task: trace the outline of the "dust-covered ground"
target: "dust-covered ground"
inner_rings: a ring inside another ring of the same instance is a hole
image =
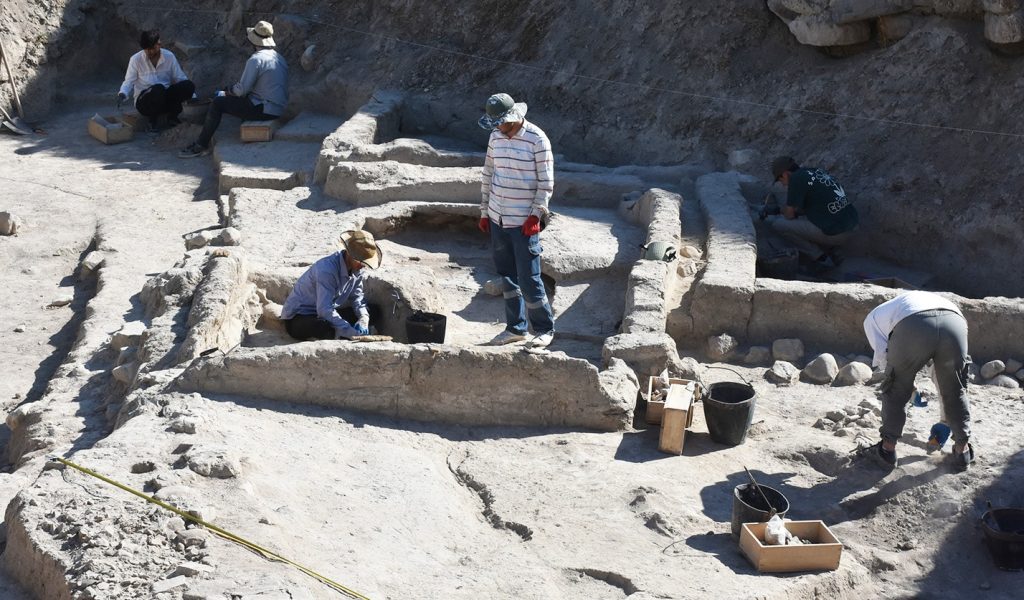
[[[30,116],[48,134],[24,138],[0,135],[2,206],[25,222],[19,236],[1,238],[0,406],[14,425],[24,407],[46,400],[48,409],[31,440],[2,438],[7,455],[31,457],[0,472],[0,505],[12,503],[5,546],[23,548],[26,530],[45,543],[37,555],[3,556],[39,568],[25,577],[40,598],[139,598],[156,596],[153,586],[188,571],[187,580],[157,598],[338,598],[314,579],[176,521],[172,515],[72,470],[44,470],[44,449],[166,498],[187,497],[206,518],[373,598],[727,598],[1018,597],[1019,576],[992,567],[977,522],[986,504],[1024,506],[1024,431],[1021,389],[971,387],[978,464],[966,474],[955,473],[922,446],[938,407],[911,408],[900,469],[888,475],[848,458],[859,437],[878,435],[873,388],[767,384],[761,368],[708,369],[707,382],[747,377],[758,391],[754,425],[745,444],[731,449],[709,441],[700,410],[681,458],[656,451],[656,432],[643,428],[617,433],[430,425],[254,399],[167,394],[152,399],[162,407],[111,429],[125,389],[109,375],[118,357],[106,347],[111,333],[142,314],[139,292],[148,278],[171,268],[183,253],[181,235],[218,224],[215,175],[209,160],[182,161],[174,157],[182,132],[105,148],[84,135],[86,117],[110,110],[118,79],[140,28],[158,26],[204,93],[232,78],[244,58],[241,27],[259,18],[275,19],[283,51],[292,65],[295,106],[347,115],[375,89],[400,88],[414,93],[406,126],[482,143],[475,121],[484,97],[501,88],[526,101],[561,155],[602,164],[675,163],[704,157],[725,169],[729,151],[751,147],[765,158],[783,151],[831,169],[863,209],[863,245],[887,259],[936,271],[947,288],[969,294],[1024,295],[1024,280],[1013,275],[1023,213],[1014,201],[1018,138],[814,115],[720,99],[1013,133],[1022,60],[992,53],[984,44],[978,20],[919,15],[908,38],[840,59],[797,44],[760,1],[652,7],[627,3],[520,4],[511,16],[494,2],[428,7],[399,2],[289,2],[286,16],[270,1],[164,3],[158,10],[131,1],[14,2],[0,11],[0,34],[14,64]],[[824,519],[844,544],[843,563],[835,573],[758,576],[728,536],[732,488],[744,481],[742,466],[790,498],[793,518]],[[81,259],[95,249],[107,259],[98,277],[82,272]],[[197,475],[213,457],[232,474],[223,478]],[[314,43],[315,68],[306,72],[299,57]],[[16,582],[0,580],[2,597],[19,598]]]

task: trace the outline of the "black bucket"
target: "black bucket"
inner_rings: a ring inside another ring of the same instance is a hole
[[[716,442],[729,445],[738,445],[743,443],[752,420],[756,398],[753,387],[744,383],[728,382],[712,383],[708,389],[708,397],[703,400],[705,420],[711,439]]]
[[[1012,508],[989,509],[982,517],[982,529],[985,536],[987,545],[994,562],[999,569],[1014,571],[1024,570],[1024,509]]]
[[[446,317],[440,314],[418,311],[406,318],[406,332],[409,343],[444,343],[446,327]]]
[[[766,506],[765,501],[757,491],[752,484],[742,484],[734,488],[734,492],[731,529],[733,537],[738,539],[742,523],[759,522],[765,522],[769,520],[772,507],[780,517],[785,517],[790,507],[788,500],[781,492],[765,485],[758,485],[772,506]]]

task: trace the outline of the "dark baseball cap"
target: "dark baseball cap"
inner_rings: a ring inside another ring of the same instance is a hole
[[[784,173],[793,169],[799,166],[793,158],[789,156],[780,156],[772,160],[771,169],[774,181],[778,181]]]

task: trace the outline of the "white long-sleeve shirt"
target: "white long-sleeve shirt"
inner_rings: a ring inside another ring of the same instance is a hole
[[[511,139],[496,129],[490,135],[482,176],[482,187],[481,217],[487,217],[506,228],[522,226],[530,215],[540,217],[547,212],[554,185],[554,160],[549,139],[541,129],[527,120],[519,130]]]
[[[874,352],[872,365],[883,370],[887,367],[887,352],[889,336],[898,323],[908,316],[927,310],[946,310],[954,312],[962,317],[962,312],[954,303],[934,293],[922,291],[911,291],[902,294],[878,306],[869,313],[864,322],[864,330],[868,340]]]
[[[161,54],[155,67],[146,55],[145,51],[141,50],[132,56],[129,61],[124,81],[119,91],[127,96],[134,94],[136,101],[143,91],[157,84],[168,86],[188,79],[173,53],[166,49],[161,48]]]

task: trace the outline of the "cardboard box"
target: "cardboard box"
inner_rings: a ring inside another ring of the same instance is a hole
[[[105,144],[115,144],[130,141],[134,133],[134,128],[118,116],[108,116],[96,114],[88,121],[87,129],[90,135]]]
[[[743,523],[740,535],[740,550],[759,572],[790,572],[828,570],[835,570],[839,566],[842,550],[842,545],[833,533],[821,520],[812,521],[785,521],[786,528],[794,535],[802,539],[812,541],[812,544],[780,546],[763,544],[766,523]]]
[[[651,401],[654,389],[654,383],[657,377],[650,377],[648,382],[647,395],[647,406],[645,415],[645,419],[648,424],[657,425],[661,423],[666,396],[662,396],[660,400],[655,401]],[[669,378],[670,389],[674,385],[686,386],[691,383],[694,383],[694,402],[699,401],[701,392],[701,387],[691,380],[679,378]],[[692,411],[687,424],[687,428],[692,422]]]
[[[281,123],[280,119],[275,119],[266,121],[246,121],[241,124],[240,134],[242,142],[266,142],[272,140],[275,131],[279,128]]]

